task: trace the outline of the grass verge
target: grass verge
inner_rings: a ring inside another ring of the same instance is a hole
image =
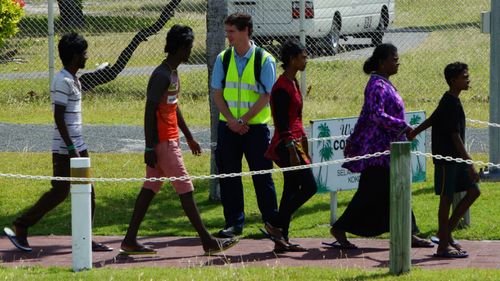
[[[97,206],[93,232],[98,235],[121,235],[125,233],[141,183],[96,183]],[[157,236],[192,236],[196,235],[183,213],[178,197],[168,183],[155,198],[141,227],[140,235]],[[493,215],[500,213],[500,207],[497,203],[500,197],[500,191],[496,183],[481,183],[482,195],[471,209],[471,218],[472,224],[470,228],[456,231],[455,235],[458,239],[481,240],[500,240],[500,217]],[[0,178],[0,185],[7,196],[0,197],[0,225],[10,225],[15,218],[33,204],[50,186],[49,182]],[[290,233],[292,237],[329,237],[329,194],[318,194],[297,211],[292,222]],[[143,154],[106,154],[96,153],[91,155],[94,177],[127,177],[142,178],[144,174]],[[433,165],[428,163],[428,182],[413,184],[413,208],[423,236],[435,235],[437,228],[437,218],[438,198],[434,195],[433,182]],[[1,153],[0,173],[17,173],[37,175],[51,175],[51,162],[49,153]],[[70,200],[67,200],[30,229],[30,235],[66,235],[70,233]],[[195,185],[195,198],[206,226],[211,232],[215,232],[224,225],[222,208],[219,203],[213,203],[208,200],[209,181],[196,180]],[[258,229],[262,225],[251,180],[247,177],[243,179],[244,187],[246,220],[245,237],[261,237]],[[193,175],[209,175],[209,154],[197,157],[185,153],[185,160],[188,171]],[[338,207],[340,215],[351,199],[354,191],[344,191],[339,193]],[[273,174],[278,196],[281,195],[283,182],[281,174]],[[473,155],[474,159],[485,159],[487,155]]]
[[[0,278],[5,281],[42,280],[49,280],[53,281],[66,280],[174,280],[180,281],[185,280],[271,280],[324,280],[335,281],[376,280],[421,281],[440,280],[444,281],[497,280],[500,276],[500,271],[496,270],[472,269],[448,270],[422,270],[414,268],[409,274],[398,276],[390,276],[385,269],[366,271],[359,269],[337,269],[306,267],[289,268],[285,267],[273,267],[237,268],[229,267],[201,267],[184,269],[170,268],[156,268],[116,269],[106,268],[74,273],[67,269],[57,268],[45,268],[35,267],[14,269],[8,268],[0,269]]]

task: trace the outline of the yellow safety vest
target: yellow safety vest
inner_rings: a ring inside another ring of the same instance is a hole
[[[260,96],[254,74],[254,69],[255,47],[247,64],[244,69],[241,78],[239,75],[234,56],[235,51],[233,46],[229,65],[225,81],[225,87],[223,91],[223,96],[232,115],[238,119],[246,113],[256,103]],[[271,118],[271,111],[268,103],[264,108],[251,119],[248,122],[248,124],[265,124],[269,122]],[[263,65],[265,61],[269,56],[273,61],[275,59],[267,52],[263,50],[262,61]],[[219,120],[227,121],[223,114],[219,114]],[[221,52],[221,58],[222,58],[225,51]]]

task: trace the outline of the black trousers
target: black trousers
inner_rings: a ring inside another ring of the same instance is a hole
[[[280,203],[278,216],[272,221],[272,225],[282,228],[284,237],[288,238],[289,227],[293,213],[311,198],[317,191],[317,185],[313,174],[312,169],[301,169],[303,170],[287,171],[283,173],[284,181],[283,192]],[[288,149],[281,143],[277,148],[278,155],[283,160],[279,162],[288,164],[285,166],[290,166],[289,155]],[[299,157],[302,165],[307,163]]]
[[[70,181],[55,181],[51,181],[52,188],[41,196],[37,202],[29,209],[14,221],[14,225],[19,227],[26,228],[33,226],[49,212],[66,199],[70,191]],[[70,159],[69,155],[67,155],[52,153],[53,172],[53,176],[70,177]],[[95,197],[94,188],[92,185],[91,201],[92,219],[94,215],[95,203]],[[88,157],[88,153],[86,150],[79,153],[83,157]]]
[[[220,173],[238,173],[242,171],[242,159],[244,155],[248,163],[249,169],[253,171],[271,169],[273,165],[271,160],[265,158],[264,154],[269,146],[270,134],[269,130],[266,124],[250,125],[250,129],[246,134],[242,135],[232,132],[224,121],[219,121],[217,147],[215,152],[218,171]],[[220,185],[221,201],[224,210],[225,224],[225,228],[233,226],[243,230],[245,217],[244,208],[244,197],[243,186],[241,177],[229,177],[219,179]],[[252,175],[258,207],[262,215],[263,222],[270,222],[278,213],[276,194],[273,180],[271,174]]]

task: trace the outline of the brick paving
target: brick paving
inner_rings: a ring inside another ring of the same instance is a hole
[[[239,244],[228,250],[224,253],[208,257],[203,255],[201,244],[197,238],[187,237],[147,237],[141,238],[141,242],[151,246],[158,251],[157,255],[149,256],[133,256],[125,257],[118,255],[118,251],[122,236],[99,236],[93,238],[116,249],[112,252],[93,253],[93,268],[105,267],[110,268],[137,267],[180,267],[221,266],[229,264],[233,266],[305,266],[370,269],[377,268],[387,268],[389,263],[389,241],[380,239],[351,239],[360,249],[345,251],[323,247],[320,242],[331,242],[331,239],[317,238],[300,238],[293,240],[310,249],[306,252],[276,254],[272,251],[274,244],[270,240],[242,239]],[[71,236],[32,236],[29,240],[34,251],[30,253],[23,253],[16,249],[5,236],[0,239],[0,254],[3,266],[11,267],[26,266],[49,266],[72,267],[71,244]],[[412,266],[428,269],[450,268],[491,268],[500,269],[500,241],[460,241],[469,254],[469,258],[460,259],[446,259],[433,257],[436,247],[431,249],[427,248],[412,249]]]

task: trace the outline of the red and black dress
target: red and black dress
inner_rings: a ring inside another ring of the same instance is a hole
[[[301,164],[310,164],[311,161],[307,151],[307,138],[302,123],[302,111],[303,105],[302,96],[296,80],[292,80],[283,75],[281,75],[273,86],[270,104],[275,128],[273,137],[270,145],[266,153],[266,157],[272,160],[280,167],[290,167],[290,154],[288,146],[293,145],[294,146]],[[292,214],[310,198],[316,193],[317,189],[316,183],[311,168],[299,170],[284,172],[284,184],[283,193],[279,209],[279,213],[275,221],[271,222],[273,226],[282,228],[284,237],[288,240],[288,230]]]

